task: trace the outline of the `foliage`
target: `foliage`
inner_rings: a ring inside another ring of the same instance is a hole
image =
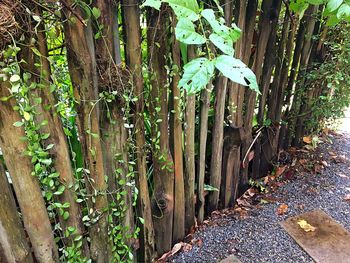
[[[350,1],[346,0],[292,0],[290,4],[290,9],[298,14],[302,17],[305,11],[309,5],[326,5],[325,9],[322,15],[327,18],[327,25],[332,26],[336,25],[341,21],[350,21]]]
[[[184,73],[178,87],[183,87],[190,93],[199,91],[205,87],[214,76],[214,68],[218,69],[224,76],[235,82],[245,86],[249,86],[253,90],[259,93],[259,89],[255,75],[243,62],[238,59],[233,58],[234,52],[233,45],[240,37],[241,31],[234,23],[231,28],[225,25],[224,18],[216,14],[213,9],[201,9],[196,0],[185,1],[183,0],[146,0],[142,6],[148,6],[160,10],[162,3],[168,3],[175,13],[178,20],[175,30],[177,40],[187,45],[199,45],[206,44],[201,48],[206,49],[207,57],[201,57],[187,63],[184,67]],[[215,46],[217,51],[211,49],[210,46]],[[219,50],[223,55],[218,54]]]
[[[326,43],[329,52],[328,57],[322,64],[318,65],[311,71],[306,74],[307,83],[311,83],[310,86],[304,87],[308,89],[313,89],[320,88],[322,91],[320,95],[311,101],[311,118],[305,123],[309,132],[317,132],[326,125],[333,122],[338,118],[343,117],[344,109],[350,105],[350,44],[350,39],[348,35],[349,26],[341,23],[332,31]]]

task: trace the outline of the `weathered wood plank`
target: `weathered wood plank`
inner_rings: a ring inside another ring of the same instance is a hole
[[[336,222],[324,212],[320,210],[317,210],[309,212],[293,217],[289,218],[285,221],[280,223],[282,226],[295,241],[318,263],[350,263],[350,233],[341,225]],[[305,220],[316,229],[313,231],[307,232],[298,225],[298,221]]]

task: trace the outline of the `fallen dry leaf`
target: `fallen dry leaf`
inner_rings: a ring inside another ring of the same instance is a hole
[[[312,140],[311,136],[307,136],[303,137],[303,142],[309,144],[313,143],[312,142]]]
[[[347,178],[347,179],[350,177],[342,173],[339,173],[338,176],[343,178]]]
[[[321,163],[323,166],[328,167],[328,163],[325,161],[321,161]]]
[[[286,204],[282,204],[278,207],[277,212],[277,214],[280,215],[284,215],[288,210],[288,205]]]
[[[193,239],[191,242],[192,244],[197,246],[200,247],[203,245],[203,240],[199,238],[195,238],[197,239]]]
[[[283,174],[287,166],[281,166],[277,168],[275,174],[276,177],[278,177],[282,174]]]
[[[191,250],[192,249],[192,245],[187,243],[181,242],[176,244],[173,247],[173,249],[165,253],[158,259],[157,259],[156,263],[165,263],[169,257],[173,256],[181,250],[182,247],[185,253]]]
[[[188,251],[192,250],[192,245],[187,243],[186,242],[183,246],[183,250],[184,252],[188,252]]]
[[[254,188],[250,188],[245,192],[251,197],[253,197],[257,192],[258,191]]]
[[[299,163],[302,165],[308,164],[306,163],[309,162],[305,159],[299,159]]]
[[[172,250],[163,254],[162,257],[157,260],[156,263],[165,263],[168,257],[172,256],[179,252],[181,249],[186,243],[181,242],[176,244],[175,244],[172,249]]]
[[[302,219],[298,221],[297,224],[306,232],[313,232],[317,229],[315,227],[309,224],[306,220]]]
[[[316,164],[314,166],[314,172],[316,173],[320,173],[322,171],[323,167],[322,165]]]
[[[345,201],[350,202],[350,194],[348,194],[342,199]]]

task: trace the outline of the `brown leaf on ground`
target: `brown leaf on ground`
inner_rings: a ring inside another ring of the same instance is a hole
[[[303,137],[303,142],[307,144],[311,144],[312,143],[312,139],[311,136],[307,136]]]
[[[321,161],[321,164],[326,167],[328,167],[329,166],[327,162],[325,161]]]
[[[251,207],[251,203],[250,205],[249,203],[246,199],[242,198],[237,199],[236,201],[239,206],[250,207]]]
[[[350,177],[342,173],[338,173],[340,174],[336,174],[340,177],[349,179]]]
[[[342,199],[345,201],[350,202],[350,194],[348,194]]]
[[[179,252],[185,243],[181,242],[176,244],[175,244],[172,249],[172,250],[163,254],[162,257],[157,260],[156,263],[165,263],[169,257],[174,255]]]
[[[192,245],[187,243],[186,242],[183,246],[183,250],[185,253],[191,250],[192,250]]]
[[[335,155],[337,154],[332,151],[327,152],[332,156],[337,156]]]
[[[258,191],[254,188],[250,188],[245,192],[251,197],[253,197],[257,192]]]
[[[288,205],[286,204],[282,204],[278,207],[277,212],[277,214],[280,215],[285,215],[283,214],[287,213],[288,209]]]
[[[320,173],[322,171],[323,167],[322,165],[316,164],[314,166],[314,172],[316,173]]]
[[[303,204],[298,204],[296,207],[301,210],[304,210],[305,209],[305,205]]]
[[[234,209],[235,212],[239,214],[239,219],[245,219],[249,217],[247,216],[249,216],[247,211],[244,209],[240,207],[238,207]]]
[[[299,159],[299,163],[302,165],[304,165],[308,163],[309,162],[305,159]]]
[[[283,174],[286,169],[287,166],[281,166],[277,168],[275,173],[275,177],[278,177]]]
[[[199,238],[195,238],[197,239],[194,239],[190,242],[194,245],[200,247],[203,245],[203,240]]]

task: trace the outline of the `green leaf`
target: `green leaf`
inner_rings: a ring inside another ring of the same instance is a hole
[[[23,125],[24,123],[20,121],[18,121],[13,124],[15,127],[19,127]]]
[[[204,190],[210,192],[211,192],[218,191],[216,192],[220,191],[216,188],[210,185],[204,184]]]
[[[53,148],[54,146],[54,144],[49,144],[46,148],[46,150],[49,150]]]
[[[341,5],[338,11],[336,16],[337,16],[338,19],[344,19],[344,18],[348,20],[350,17],[350,6],[347,4],[345,3]]]
[[[328,19],[326,25],[332,27],[330,26],[334,26],[336,25],[340,22],[340,18],[339,20],[336,15],[330,15]]]
[[[326,11],[331,12],[335,11],[336,9],[340,7],[343,2],[343,0],[330,0],[327,2]]]
[[[141,5],[141,9],[142,8],[146,6],[152,7],[153,8],[157,10],[160,10],[161,4],[162,3],[161,0],[147,0]]]
[[[66,210],[63,214],[63,219],[66,220],[69,218],[69,212],[67,211]]]
[[[227,26],[223,24],[223,22],[217,20],[214,11],[211,9],[204,9],[202,12],[202,16],[206,19],[212,28],[215,34],[221,38],[221,39],[225,39],[226,41],[230,40],[231,42],[235,42],[239,39],[241,34],[241,30],[234,24],[233,25],[233,29],[228,27]]]
[[[212,43],[224,53],[232,56],[234,55],[233,43],[232,39],[228,38],[225,38],[215,33],[212,33],[209,37]]]
[[[44,159],[40,160],[40,162],[46,165],[51,165],[52,161],[52,159],[50,158],[48,159]]]
[[[233,24],[233,29],[229,30],[231,31],[230,33],[231,39],[234,41],[232,42],[236,42],[239,38],[240,39],[242,31],[241,30],[236,24]]]
[[[220,34],[224,31],[226,30],[228,31],[226,26],[217,21],[214,11],[211,9],[204,9],[201,13],[202,15],[208,22],[214,31],[215,33]]]
[[[20,81],[20,76],[16,74],[12,75],[10,78],[10,82],[14,83]]]
[[[215,66],[224,76],[228,78],[232,81],[240,84],[245,86],[249,86],[250,88],[258,93],[259,93],[259,90],[257,82],[256,77],[252,70],[247,67],[241,60],[226,55],[222,55],[218,57],[217,57],[215,61]]]
[[[41,20],[40,16],[34,15],[32,16],[35,21],[40,22]]]
[[[306,0],[293,0],[292,2],[291,0],[290,6],[289,4],[291,10],[297,14],[298,14],[300,18],[302,17],[306,9],[307,9],[309,5],[310,4],[304,1]]]
[[[178,22],[175,29],[176,38],[181,42],[187,44],[202,44],[206,42],[206,39],[195,31],[195,26],[192,21],[186,18],[180,18]]]
[[[162,1],[168,3],[173,10],[179,20],[182,18],[186,18],[192,21],[197,21],[199,18],[199,8],[198,4],[196,0],[164,0]]]
[[[24,111],[23,114],[24,119],[27,121],[29,121],[31,118],[31,116],[28,112]]]
[[[17,83],[10,83],[12,84],[11,91],[13,93],[18,93],[19,91],[20,86],[20,82],[15,82]]]
[[[184,66],[184,73],[179,83],[179,87],[184,87],[189,93],[196,92],[200,90],[205,87],[213,75],[215,67],[214,66],[214,61],[211,61],[206,58],[198,58],[191,61]]]
[[[92,15],[93,15],[95,19],[97,19],[101,16],[101,12],[98,8],[94,7],[93,7],[92,11]]]
[[[185,64],[187,63],[188,55],[187,45],[181,42],[180,41],[180,46],[181,56],[184,63]]]

